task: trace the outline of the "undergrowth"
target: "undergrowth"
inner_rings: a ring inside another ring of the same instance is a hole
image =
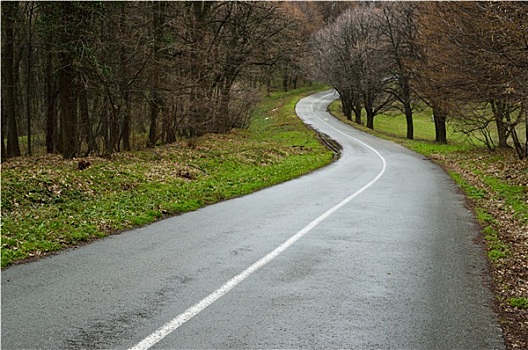
[[[234,130],[228,134],[209,134],[191,142],[185,141],[140,151],[116,153],[109,159],[95,157],[85,158],[91,165],[85,170],[77,170],[78,160],[65,160],[56,155],[13,158],[2,164],[2,191],[1,202],[2,224],[1,266],[5,267],[18,261],[43,255],[124,230],[150,223],[161,218],[194,210],[207,205],[249,193],[294,178],[332,162],[333,154],[320,143],[315,133],[307,128],[295,115],[294,106],[301,97],[320,90],[322,86],[313,86],[285,93],[275,93],[262,101],[253,116],[253,122],[248,130]]]

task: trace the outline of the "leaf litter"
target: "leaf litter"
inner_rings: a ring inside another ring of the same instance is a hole
[[[443,154],[441,163],[448,168],[458,173],[469,183],[484,193],[483,198],[470,198],[471,205],[489,214],[491,218],[480,224],[491,227],[497,234],[498,238],[507,248],[506,254],[490,264],[490,271],[493,282],[493,288],[497,301],[497,309],[506,343],[508,349],[528,349],[528,310],[527,306],[528,298],[528,165],[526,160],[519,160],[511,150],[497,150],[493,152],[481,150]]]

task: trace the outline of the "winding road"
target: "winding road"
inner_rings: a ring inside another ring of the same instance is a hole
[[[343,147],[340,159],[329,166],[294,180],[239,198],[214,205],[30,263],[14,266],[2,272],[1,349],[165,349],[274,348],[423,349],[504,349],[500,327],[492,306],[492,296],[487,285],[486,264],[477,227],[456,186],[440,167],[396,144],[367,135],[341,123],[327,113],[327,105],[337,97],[329,91],[303,98],[296,107],[297,114],[309,125],[336,140]]]

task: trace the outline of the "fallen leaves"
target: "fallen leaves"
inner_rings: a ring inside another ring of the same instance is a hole
[[[291,94],[286,98],[269,98],[255,113],[253,126],[247,130],[237,129],[228,134],[211,134],[158,147],[131,152],[122,152],[104,156],[85,157],[81,159],[65,160],[60,155],[51,155],[11,158],[2,164],[2,195],[1,199],[2,229],[2,268],[25,258],[38,256],[133,227],[147,224],[162,217],[197,209],[202,206],[241,195],[288,180],[331,162],[331,153],[319,143],[315,134],[307,129],[294,113],[295,101],[315,88]],[[267,118],[273,108],[273,118]]]
[[[498,301],[498,310],[508,349],[528,349],[528,309],[525,302],[528,298],[528,162],[516,158],[513,152],[504,150],[491,152],[477,150],[472,152],[454,153],[442,156],[441,162],[447,167],[462,175],[465,180],[485,193],[484,197],[472,199],[472,205],[490,214],[494,218],[484,224],[492,226],[501,242],[508,247],[507,254],[490,267],[494,286],[494,292]]]

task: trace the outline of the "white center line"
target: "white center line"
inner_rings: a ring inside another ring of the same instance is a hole
[[[313,102],[312,103],[311,108],[312,106],[312,113],[316,118],[320,120],[329,127],[341,134],[368,148],[372,151],[379,157],[382,162],[382,169],[378,175],[374,180],[377,181],[378,178],[382,176],[385,171],[386,167],[386,161],[382,155],[375,149],[369,145],[350,135],[345,133],[328,123],[329,119],[327,118],[322,119],[318,117],[315,113],[314,108],[314,104],[320,100],[328,96],[333,95],[333,93],[329,93],[329,94],[323,96]]]
[[[362,142],[336,129],[328,124],[332,128],[346,136],[351,138],[372,150],[382,161],[382,168],[375,178],[358,190],[330,209],[314,220],[271,252],[231,279],[219,288],[199,302],[161,327],[129,350],[146,350],[150,348],[216,301],[259,269],[264,266],[275,258],[331,215],[374,184],[384,174],[386,167],[386,161],[378,151]],[[313,111],[314,103],[327,96],[325,95],[312,103],[312,113]]]

